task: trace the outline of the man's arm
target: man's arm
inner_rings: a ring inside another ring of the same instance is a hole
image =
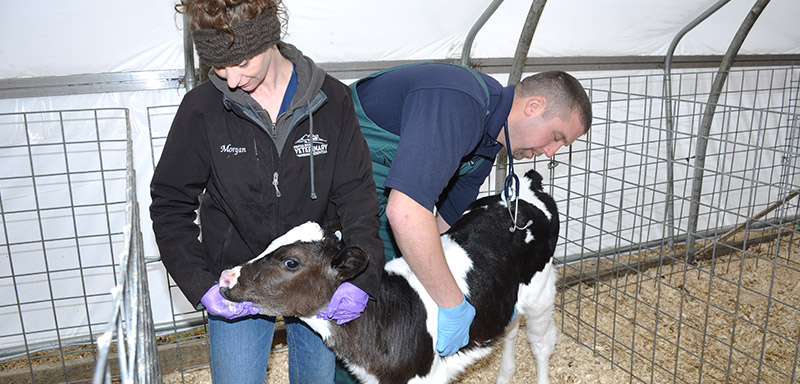
[[[393,233],[403,256],[417,277],[439,307],[444,308],[452,308],[462,303],[463,295],[450,271],[443,252],[436,218],[430,211],[403,193],[397,190],[392,190],[389,195],[386,211]]]
[[[431,212],[408,196],[397,190],[392,190],[389,195],[386,213],[403,257],[426,290],[439,307],[437,317],[438,322],[437,331],[436,349],[442,357],[452,355],[469,342],[469,330],[475,315],[475,310],[460,290],[447,264],[441,244],[437,219]]]
[[[441,234],[447,231],[450,227],[450,226],[442,217],[442,216],[437,213],[436,217],[436,221],[439,232]]]

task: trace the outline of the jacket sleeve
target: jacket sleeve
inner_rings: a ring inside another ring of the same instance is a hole
[[[175,116],[150,185],[151,198],[150,213],[153,224],[153,229],[163,264],[170,275],[190,302],[200,309],[200,298],[214,283],[217,277],[210,273],[199,238],[200,230],[198,225],[195,221],[199,204],[199,196],[204,190],[209,176],[208,145],[203,129],[197,129],[205,124],[202,115],[189,106],[186,96]]]
[[[342,226],[344,244],[359,246],[367,252],[370,258],[367,269],[350,281],[373,297],[377,295],[385,262],[383,244],[378,235],[379,225],[378,217],[379,207],[372,172],[372,165],[368,147],[359,127],[348,89],[346,87],[346,96],[342,103],[342,134],[340,138],[340,149],[337,156],[331,199]]]

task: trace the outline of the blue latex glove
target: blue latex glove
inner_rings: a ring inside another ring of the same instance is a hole
[[[436,349],[441,356],[449,356],[454,354],[468,343],[469,339],[469,328],[475,316],[475,308],[464,298],[461,304],[455,307],[446,309],[440,307],[438,311],[438,331]]]
[[[360,317],[365,308],[369,298],[368,294],[356,286],[346,281],[339,286],[333,295],[330,302],[325,310],[316,315],[317,318],[327,320],[336,320],[338,326]]]
[[[260,309],[254,306],[252,302],[233,302],[225,299],[221,296],[219,288],[220,288],[219,284],[215,284],[205,293],[201,299],[201,302],[209,314],[224,317],[228,319],[234,319],[240,317],[254,315],[259,313]]]

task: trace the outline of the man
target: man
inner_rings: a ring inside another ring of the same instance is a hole
[[[437,349],[442,356],[453,355],[469,341],[469,330],[475,311],[458,288],[445,260],[439,235],[447,230],[476,198],[480,187],[490,172],[497,153],[510,141],[509,153],[517,160],[542,155],[552,157],[560,147],[571,144],[588,131],[591,123],[591,105],[584,89],[574,77],[559,71],[541,73],[525,78],[515,86],[504,87],[487,75],[463,67],[447,64],[426,63],[391,68],[350,84],[361,128],[370,148],[378,197],[381,204],[381,237],[384,243],[387,260],[402,255],[439,307]]]

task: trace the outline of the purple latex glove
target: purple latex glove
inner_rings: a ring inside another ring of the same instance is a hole
[[[316,315],[317,318],[327,320],[337,320],[337,325],[341,325],[359,317],[365,308],[369,297],[367,293],[349,282],[345,282],[339,286],[333,295],[330,302],[325,310]]]
[[[219,288],[220,288],[219,284],[215,284],[205,293],[201,299],[201,302],[209,314],[224,317],[228,319],[234,319],[240,317],[254,315],[259,313],[260,309],[254,306],[252,302],[233,302],[225,299],[221,296]]]

